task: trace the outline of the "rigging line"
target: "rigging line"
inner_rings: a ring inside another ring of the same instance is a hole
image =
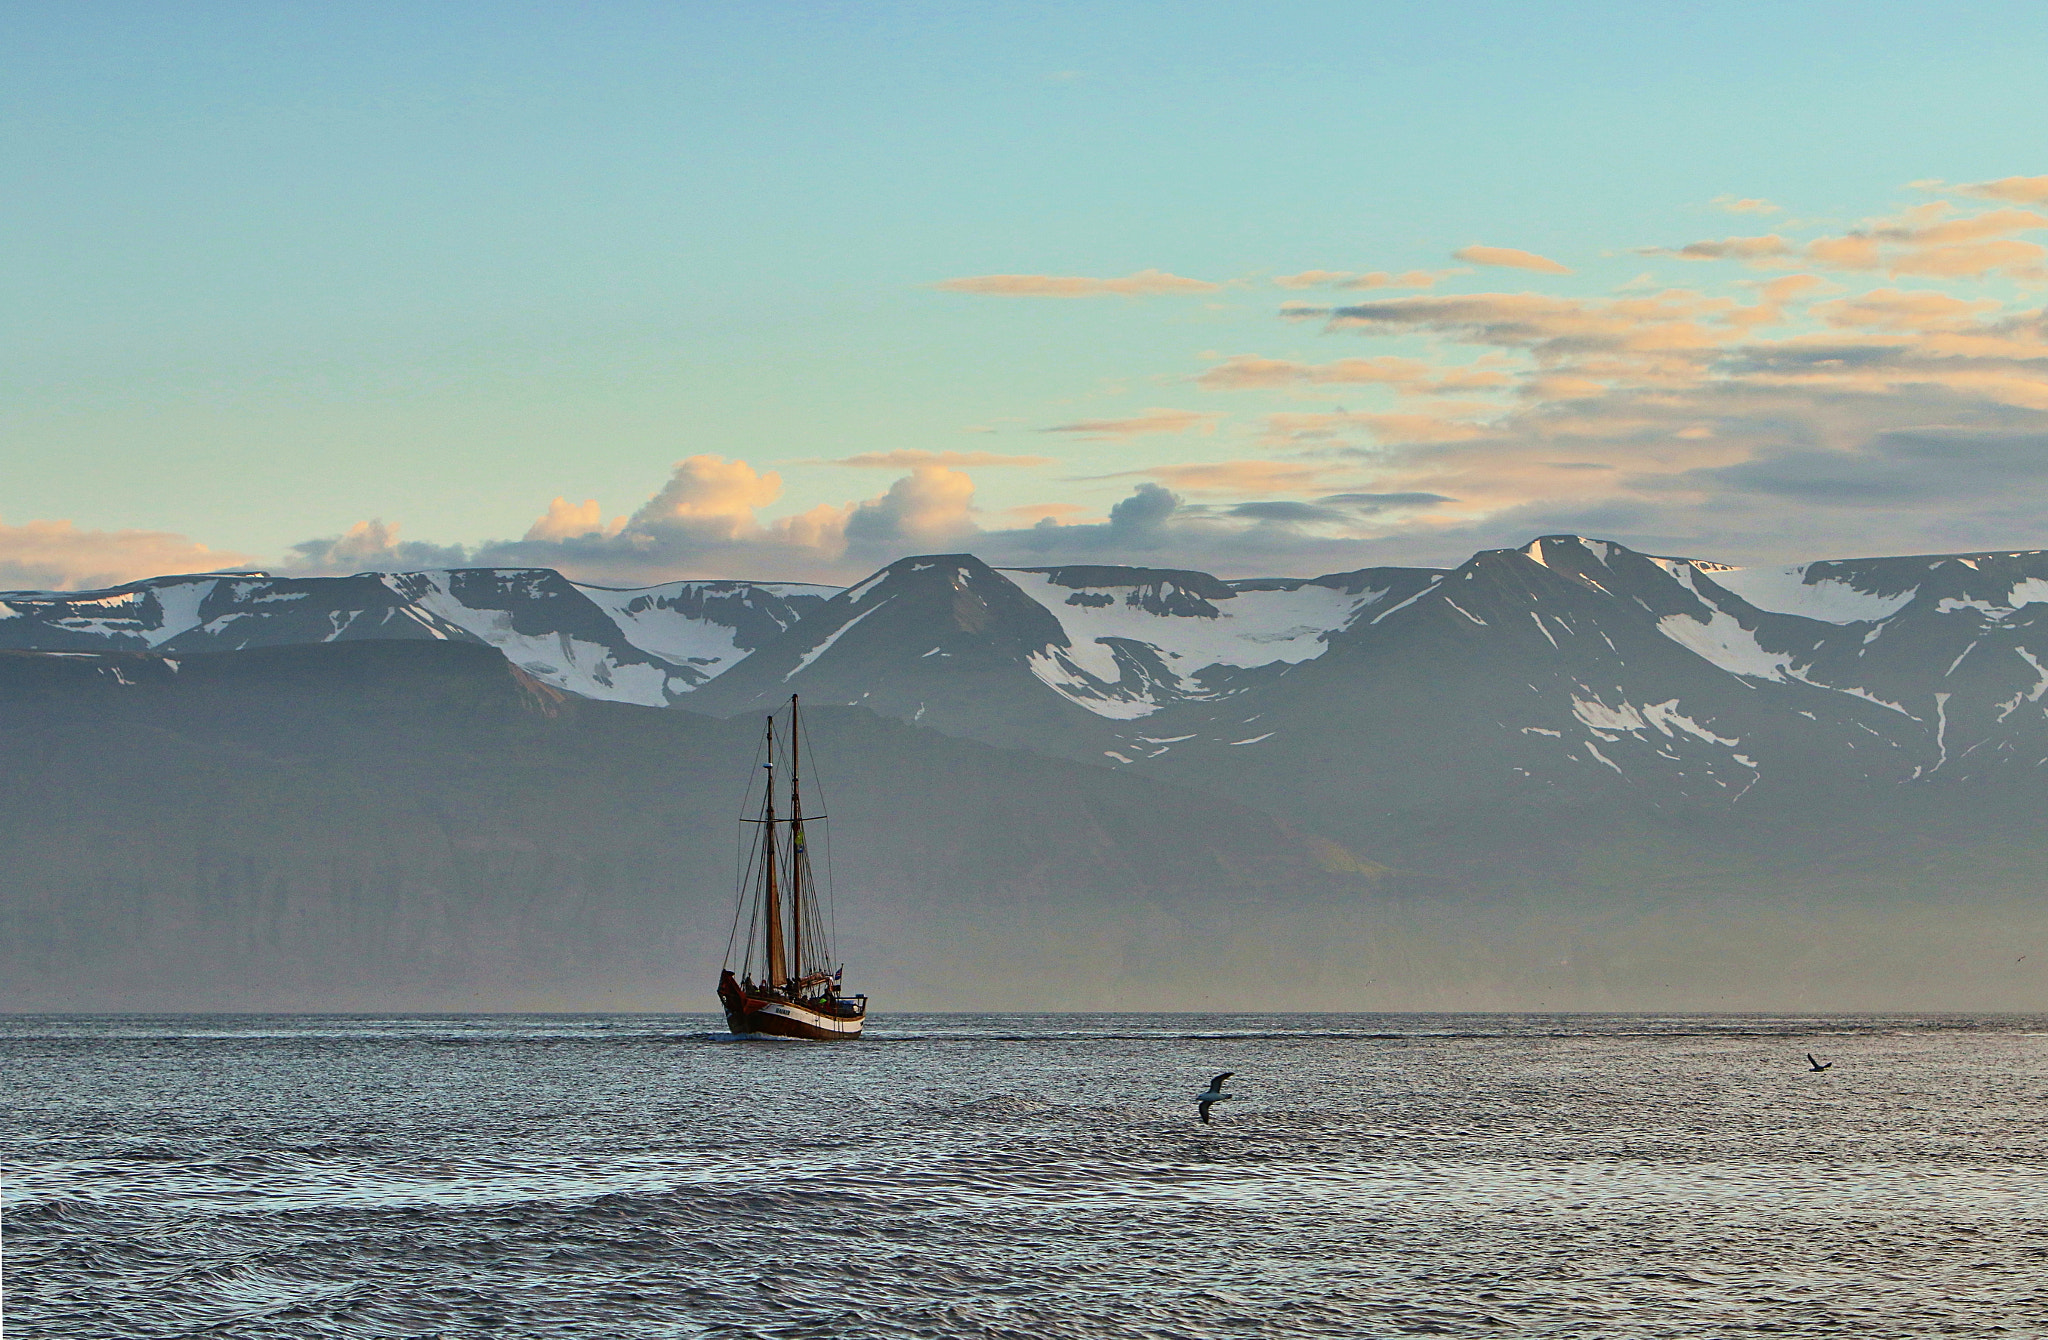
[[[823,840],[826,871],[824,880],[826,921],[829,928],[832,945],[836,948],[839,944],[839,936],[836,923],[836,882],[834,878],[832,859],[832,840],[831,827],[828,823],[821,826],[820,832]]]
[[[737,834],[734,866],[742,872],[735,893],[735,910],[726,953],[726,962],[728,966],[737,936],[740,915],[746,904],[746,895],[752,872],[752,862],[745,856],[748,845],[742,828]],[[761,755],[765,746],[764,742],[757,744],[748,777],[743,790],[740,812],[742,824],[748,810],[754,787],[753,774],[760,771]],[[748,951],[749,959],[751,954],[752,927],[750,924]]]
[[[833,868],[832,833],[828,824],[822,832],[826,868],[825,883],[825,902],[832,946],[836,948],[839,943],[836,921],[836,882]],[[829,803],[824,791],[820,773],[816,766],[814,749],[808,749],[811,761],[815,789],[820,807],[827,812],[820,815],[820,820],[829,817]]]
[[[752,963],[752,954],[758,926],[759,912],[759,900],[755,898],[752,902],[753,915],[749,918],[748,933],[742,967],[743,973],[750,974]],[[756,862],[750,859],[744,866],[745,873],[741,884],[743,895],[755,883]],[[738,915],[736,910],[735,922],[737,928]],[[748,902],[742,901],[742,906],[748,906]]]

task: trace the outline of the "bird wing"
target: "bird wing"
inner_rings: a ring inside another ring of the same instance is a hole
[[[1818,1067],[1820,1063],[1817,1060],[1810,1052],[1806,1056],[1812,1066]]]
[[[1233,1076],[1235,1072],[1224,1072],[1212,1079],[1211,1086],[1211,1090],[1220,1090],[1224,1082]]]
[[[1211,1105],[1209,1102],[1198,1102],[1198,1114],[1200,1121],[1208,1124],[1211,1120],[1209,1113]]]

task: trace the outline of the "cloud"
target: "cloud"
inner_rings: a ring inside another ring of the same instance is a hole
[[[1077,518],[1091,510],[1079,504],[1060,502],[1024,504],[1001,509],[1001,514],[1033,522],[1048,519],[1057,521],[1063,518]]]
[[[886,452],[872,452],[839,459],[802,462],[806,464],[830,464],[860,468],[913,468],[929,465],[952,467],[1024,467],[1057,464],[1057,458],[1031,455],[1008,455],[986,452],[932,451],[905,449]]]
[[[1781,212],[1782,207],[1761,198],[1739,197],[1724,195],[1716,198],[1711,202],[1729,213],[1748,214],[1768,214]]]
[[[600,506],[593,498],[581,504],[570,504],[566,498],[557,496],[552,501],[546,514],[534,522],[523,538],[528,541],[546,541],[593,535],[615,534],[625,526],[627,519],[621,515],[608,524],[603,520]]]
[[[2012,203],[2048,205],[2048,175],[2028,177],[2010,177],[1956,187],[1963,194],[1983,198],[2007,201]]]
[[[474,562],[470,551],[465,547],[399,540],[399,526],[374,519],[353,524],[343,534],[296,543],[282,571],[301,574],[347,574],[359,572],[448,568],[466,566]],[[544,517],[535,527],[543,527],[548,518]]]
[[[1453,253],[1455,259],[1482,266],[1516,268],[1555,274],[1573,274],[1569,268],[1556,261],[1524,250],[1476,245],[1471,245],[1459,249]]]
[[[1289,525],[1318,524],[1344,524],[1352,520],[1348,513],[1332,508],[1296,501],[1259,501],[1239,504],[1226,510],[1229,516],[1274,524]]]
[[[1294,274],[1275,277],[1273,281],[1276,286],[1286,289],[1302,289],[1333,285],[1356,278],[1356,272],[1312,269]]]
[[[1452,498],[1439,494],[1423,492],[1390,493],[1346,492],[1329,495],[1317,500],[1320,504],[1344,507],[1369,513],[1428,507],[1457,501]]]
[[[843,528],[849,546],[868,553],[894,558],[906,548],[916,549],[949,543],[975,529],[970,517],[974,488],[970,477],[959,471],[936,465],[920,465],[909,475],[896,481],[882,497],[853,505]]]
[[[1994,299],[1966,300],[1935,291],[1904,292],[1891,289],[1880,289],[1853,297],[1814,305],[1813,314],[1833,327],[1846,328],[1928,331],[1961,329],[2001,307]]]
[[[1578,395],[1615,381],[1684,383],[1697,378],[1704,363],[1752,311],[1728,298],[1710,298],[1683,289],[1651,295],[1602,300],[1574,299],[1527,293],[1398,298],[1325,309],[1282,309],[1291,318],[1323,317],[1331,329],[1369,334],[1430,333],[1481,346],[1524,351],[1534,356],[1544,375],[1522,381],[1521,394],[1546,400]]]
[[[1317,364],[1235,355],[1196,377],[1197,384],[1208,390],[1263,390],[1345,385],[1385,385],[1410,394],[1436,394],[1453,390],[1488,389],[1506,385],[1510,379],[1497,369],[1474,367],[1444,367],[1418,359],[1399,357],[1352,358]]]
[[[943,291],[995,296],[1067,298],[1101,296],[1151,296],[1217,291],[1219,284],[1148,269],[1119,278],[1010,274],[959,277],[940,281],[933,286]]]
[[[1338,411],[1317,413],[1275,413],[1265,416],[1261,444],[1270,447],[1312,448],[1345,438],[1349,434],[1363,431],[1382,444],[1458,441],[1485,435],[1488,426],[1444,415]]]
[[[1213,432],[1222,412],[1153,408],[1131,418],[1084,420],[1039,429],[1038,432],[1072,434],[1094,439],[1125,439],[1136,436],[1197,430],[1204,433]]]
[[[1121,476],[1146,475],[1166,485],[1212,495],[1232,495],[1322,491],[1325,487],[1322,481],[1335,471],[1333,467],[1290,463],[1268,460],[1231,460],[1154,466],[1139,470],[1119,472]]]
[[[1275,286],[1287,289],[1304,289],[1318,287],[1331,287],[1356,290],[1384,288],[1431,288],[1444,277],[1461,272],[1457,270],[1431,271],[1410,270],[1397,275],[1386,271],[1360,272],[1320,270],[1308,270],[1296,274],[1274,277]]]
[[[1939,200],[1904,211],[1901,215],[1835,236],[1815,239],[1806,246],[1805,255],[1814,265],[1837,270],[1882,272],[1894,277],[1910,276],[1979,278],[1996,273],[2026,280],[2048,280],[2048,248],[2012,235],[2048,229],[2048,217],[2030,210],[2011,208],[1955,217],[1952,205]]]
[[[594,500],[578,505],[556,498],[519,540],[490,542],[470,548],[401,541],[397,527],[380,521],[358,522],[341,535],[293,545],[288,571],[311,574],[467,566],[527,566],[556,568],[577,579],[630,585],[689,576],[719,576],[727,563],[743,574],[757,565],[774,570],[827,568],[847,551],[846,526],[857,505],[823,506],[765,523],[756,514],[781,496],[781,480],[774,472],[758,472],[744,461],[700,454],[677,462],[665,483],[628,517],[605,523]]]
[[[716,455],[696,455],[677,462],[669,481],[631,516],[631,527],[637,532],[676,531],[707,539],[735,540],[755,527],[755,510],[773,503],[781,494],[781,479],[775,472],[758,473],[743,460],[727,461]]]
[[[1688,260],[1712,260],[1731,259],[1760,264],[1791,255],[1794,249],[1787,240],[1776,234],[1758,236],[1733,236],[1717,240],[1698,241],[1678,248],[1640,248],[1640,254],[1665,255]]]
[[[32,520],[14,527],[0,522],[0,590],[74,590],[107,587],[155,575],[211,572],[247,563],[246,555],[213,549],[174,533],[136,530],[78,530],[70,520]]]

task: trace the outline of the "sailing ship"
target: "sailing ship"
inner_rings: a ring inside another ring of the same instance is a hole
[[[803,750],[797,695],[791,695],[786,738],[778,741],[775,716],[767,719],[764,749],[766,778],[758,816],[741,822],[758,827],[758,837],[743,843],[734,927],[717,992],[732,1034],[765,1034],[813,1040],[853,1039],[861,1036],[867,1004],[866,996],[841,994],[842,967],[832,956],[830,913],[822,913],[804,823],[826,816],[804,813],[799,772]],[[788,775],[788,818],[777,817],[777,771]],[[739,930],[742,917],[748,919],[743,941]]]

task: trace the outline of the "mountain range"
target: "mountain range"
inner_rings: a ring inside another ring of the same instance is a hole
[[[545,569],[479,569],[302,579],[241,573],[157,578],[95,592],[0,592],[0,647],[16,652],[0,682],[0,725],[94,733],[121,693],[223,703],[228,664],[272,665],[252,720],[312,712],[321,734],[347,735],[331,712],[338,687],[312,667],[369,664],[411,643],[420,668],[457,656],[473,698],[524,721],[544,696],[579,722],[624,711],[656,740],[710,718],[750,718],[800,692],[806,704],[864,709],[848,719],[895,718],[932,749],[995,746],[959,765],[1024,806],[1041,793],[1173,797],[1183,817],[1174,845],[1209,853],[1204,867],[1271,874],[1193,892],[1228,899],[1256,885],[1298,941],[1334,906],[1381,900],[1380,951],[1396,922],[1491,907],[1409,943],[1410,965],[1513,959],[1512,925],[1592,914],[1631,919],[1799,901],[1831,928],[1916,925],[1935,904],[1966,937],[2035,934],[2048,852],[2033,835],[2048,757],[2048,552],[2028,551],[1837,560],[1759,568],[1643,554],[1604,540],[1550,535],[1445,569],[1386,567],[1316,577],[1225,580],[1195,571],[1103,566],[995,569],[968,554],[911,556],[848,587],[696,580],[626,591],[577,583]],[[1080,906],[1169,906],[1177,894],[1133,870],[1166,869],[1127,805],[1097,831],[1105,869],[1122,869],[1128,897],[1067,869],[1062,880],[1093,892],[1069,907],[1068,938],[1087,935]],[[977,908],[1006,904],[1015,887],[909,861],[881,881],[902,895],[946,885]],[[897,842],[924,799],[870,817]],[[529,689],[509,699],[479,687],[493,662]],[[1000,847],[1015,835],[992,817],[972,841]],[[1489,1001],[1520,999],[1501,972],[1492,971]],[[590,812],[598,828],[635,822]]]
[[[242,574],[157,578],[97,592],[0,592],[0,649],[191,654],[350,641],[444,640],[491,645],[534,679],[581,697],[730,715],[764,709],[795,691],[813,703],[853,705],[958,736],[1264,795],[1335,780],[1368,808],[1406,808],[1450,795],[1621,787],[1652,800],[1732,803],[1783,788],[2032,777],[2048,758],[2048,553],[2040,551],[1867,559],[1752,569],[1639,554],[1612,542],[1549,535],[1518,549],[1482,552],[1455,569],[1374,568],[1307,579],[1222,580],[1200,572],[1104,566],[997,570],[966,554],[908,557],[845,589],[784,583],[684,581],[627,591],[572,582],[549,570],[487,569],[288,579]]]

